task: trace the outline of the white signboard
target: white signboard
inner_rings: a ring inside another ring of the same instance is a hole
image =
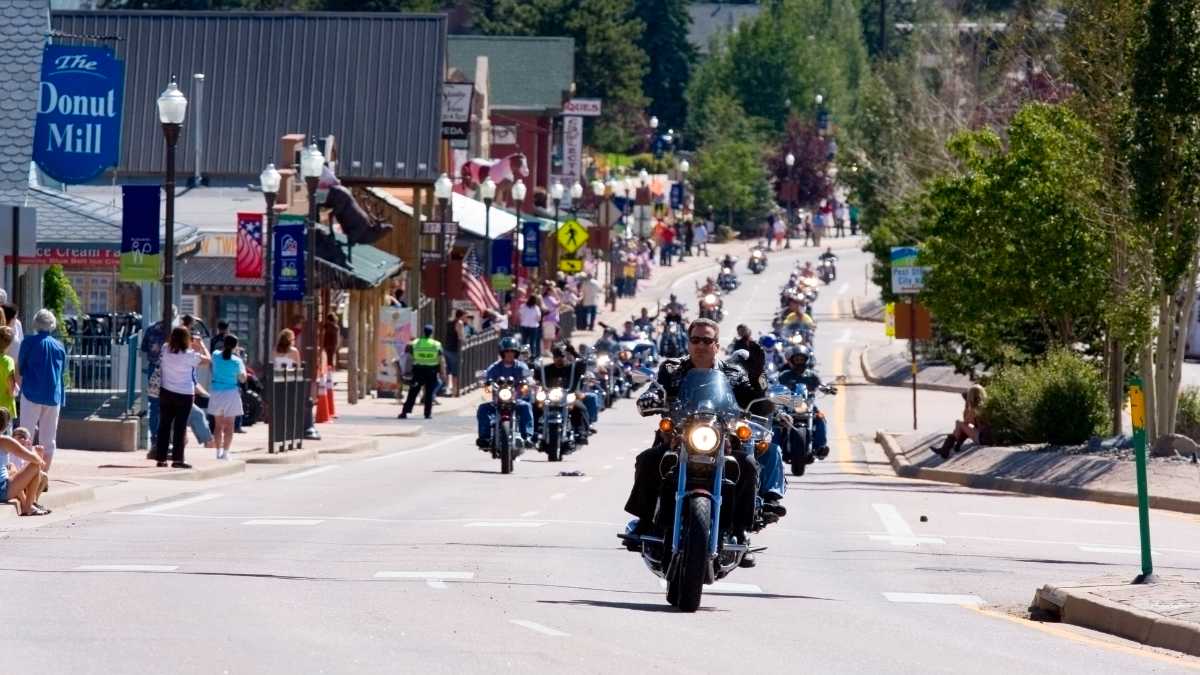
[[[602,105],[600,99],[584,98],[576,98],[565,102],[563,108],[562,115],[567,116],[577,116],[596,117],[601,115]]]
[[[442,123],[466,123],[470,121],[472,97],[474,87],[473,83],[454,83],[448,82],[443,84],[442,99]]]
[[[562,136],[563,148],[563,159],[562,170],[564,178],[563,185],[569,189],[575,182],[580,180],[582,175],[583,118],[577,116],[563,117],[563,132]]]
[[[927,269],[926,267],[897,267],[893,266],[891,270],[892,274],[892,292],[898,294],[915,294],[921,292],[924,287],[923,277]]]
[[[512,125],[501,125],[492,127],[492,141],[493,145],[517,145],[518,141],[517,131],[517,127]]]

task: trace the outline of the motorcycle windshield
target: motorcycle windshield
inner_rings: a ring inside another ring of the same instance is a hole
[[[739,409],[731,388],[727,379],[719,369],[692,369],[686,374],[680,387],[678,401],[680,408],[689,413],[701,412],[716,413],[737,413]]]

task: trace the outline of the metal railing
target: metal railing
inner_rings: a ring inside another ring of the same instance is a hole
[[[298,365],[276,366],[272,370],[264,389],[267,419],[269,426],[268,449],[269,454],[301,449],[303,444],[309,393],[311,382],[303,376],[303,369]]]
[[[561,308],[559,315],[559,324],[560,340],[569,342],[576,328],[576,310],[572,307]]]
[[[75,335],[62,339],[66,352],[67,390],[78,392],[105,392],[127,394],[137,389],[138,379],[136,375],[138,333],[128,338],[105,335]]]
[[[498,342],[501,336],[499,331],[492,329],[483,333],[466,338],[461,346],[456,376],[458,380],[460,393],[480,387],[483,383],[475,375],[478,371],[486,369],[498,358]]]

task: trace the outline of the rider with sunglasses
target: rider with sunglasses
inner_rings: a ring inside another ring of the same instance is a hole
[[[696,319],[688,328],[688,356],[681,359],[667,359],[659,368],[657,382],[663,389],[667,406],[679,393],[680,386],[687,372],[693,369],[719,369],[727,377],[739,406],[746,408],[756,399],[764,397],[765,382],[760,373],[751,375],[742,366],[730,361],[718,360],[719,348],[719,324],[707,319]],[[625,510],[639,519],[633,534],[650,534],[653,530],[653,520],[658,496],[662,489],[663,481],[659,471],[660,461],[668,449],[661,435],[656,432],[654,446],[638,454],[635,465],[635,479]],[[759,466],[752,451],[748,449],[733,453],[740,466],[740,478],[735,492],[734,529],[740,536],[754,527],[755,495],[759,472]],[[742,565],[753,566],[753,558],[748,556]],[[755,410],[758,415],[768,412]]]

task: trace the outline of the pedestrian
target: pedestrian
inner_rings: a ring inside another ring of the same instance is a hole
[[[785,239],[787,232],[787,227],[783,218],[778,217],[776,214],[772,214],[773,223],[772,227],[775,241],[778,249],[781,250],[784,248]]]
[[[64,374],[66,355],[64,346],[53,334],[57,327],[55,315],[48,309],[43,308],[35,314],[33,321],[36,334],[25,339],[22,343],[17,362],[18,382],[21,388],[20,414],[21,425],[31,430],[45,449],[46,471],[50,468],[56,448],[56,437],[60,411],[65,399],[65,387]]]
[[[694,232],[694,239],[696,246],[697,255],[702,251],[705,257],[709,256],[708,248],[709,228],[706,221],[701,221],[695,225]]]
[[[446,363],[447,381],[447,388],[452,396],[458,396],[460,383],[458,374],[459,358],[461,347],[465,341],[465,322],[471,318],[463,309],[455,309],[454,317],[448,324],[446,332],[446,340],[442,347]]]
[[[983,407],[987,397],[985,387],[977,384],[970,387],[967,391],[962,393],[964,404],[962,419],[956,420],[954,429],[945,439],[942,446],[930,449],[944,459],[948,459],[952,453],[960,450],[965,441],[970,440],[977,444],[985,444],[991,441],[990,426],[985,419]]]
[[[227,321],[222,319],[217,322],[217,333],[210,339],[209,346],[210,354],[214,354],[223,349],[224,341],[225,336],[229,333],[229,325]]]
[[[412,343],[412,381],[399,419],[407,419],[413,408],[418,394],[423,392],[424,419],[431,419],[435,391],[438,386],[439,371],[445,376],[445,364],[444,353],[441,343],[433,338],[434,329],[431,324],[426,324],[423,329],[423,336]]]
[[[689,220],[685,225],[684,234],[685,245],[683,255],[681,255],[681,260],[683,257],[693,255],[693,246],[695,242],[695,231],[696,227],[693,221]]]
[[[15,420],[17,412],[16,407],[16,383],[17,377],[16,360],[7,354],[8,349],[11,345],[14,337],[14,330],[8,326],[0,326],[0,409],[8,411],[10,420]],[[0,428],[0,432],[6,432],[7,428]]]
[[[671,227],[665,227],[663,234],[662,251],[660,264],[667,266],[671,266],[674,253],[675,243],[675,232]]]
[[[35,506],[35,500],[40,495],[44,474],[45,462],[39,455],[25,447],[5,431],[0,437],[0,501],[17,500],[20,516],[46,515],[51,511]],[[0,426],[7,428],[12,421],[7,410],[0,410]],[[10,461],[12,457],[23,462],[23,466],[18,470],[10,470]]]
[[[13,304],[8,304],[8,297],[7,293],[4,289],[0,289],[0,309],[3,313],[3,325],[7,326],[13,329],[14,333],[14,339],[7,352],[11,357],[15,360],[19,354],[20,345],[24,338],[24,333],[22,324],[20,320],[17,316],[18,312],[18,308]]]
[[[337,356],[341,327],[335,314],[329,312],[326,316],[321,328],[321,347],[324,352],[328,368],[332,371],[337,370]]]
[[[601,285],[590,275],[585,275],[579,284],[580,294],[580,314],[583,318],[581,329],[593,332],[597,316],[599,297],[602,291]]]
[[[148,423],[151,436],[150,449],[146,459],[153,459],[159,422],[160,402],[159,398],[161,377],[159,369],[162,349],[165,343],[171,327],[178,315],[178,308],[172,304],[172,323],[165,326],[161,320],[152,324],[144,330],[140,347],[145,365]]]
[[[273,356],[273,364],[276,368],[285,367],[294,367],[300,364],[301,358],[299,350],[295,345],[295,337],[294,332],[290,329],[282,329],[278,336]]]
[[[199,337],[191,335],[187,327],[181,324],[171,330],[166,349],[162,353],[160,366],[161,378],[159,427],[155,449],[155,458],[159,467],[167,466],[168,446],[171,450],[171,467],[190,470],[190,465],[184,461],[185,437],[188,422],[195,399],[195,368],[211,364],[211,360],[207,347]]]
[[[860,215],[858,205],[850,205],[848,214],[850,225],[850,232],[852,236],[856,236],[858,233]]]
[[[844,202],[839,202],[836,211],[836,231],[838,237],[845,237],[845,229],[849,219],[849,210],[847,206]]]
[[[558,340],[560,320],[560,310],[562,303],[562,293],[552,284],[547,284],[543,292],[541,303],[543,312],[541,330],[541,345],[532,347],[538,355],[549,351],[553,344]]]
[[[226,334],[224,338],[221,353],[212,359],[212,383],[207,412],[216,419],[215,439],[217,452],[216,460],[228,460],[233,437],[235,419],[244,414],[239,385],[246,381],[246,369],[243,360],[234,353],[237,349],[239,341],[234,334]]]
[[[531,349],[540,345],[542,314],[540,303],[535,290],[530,288],[524,303],[518,310],[518,326],[523,343]]]

